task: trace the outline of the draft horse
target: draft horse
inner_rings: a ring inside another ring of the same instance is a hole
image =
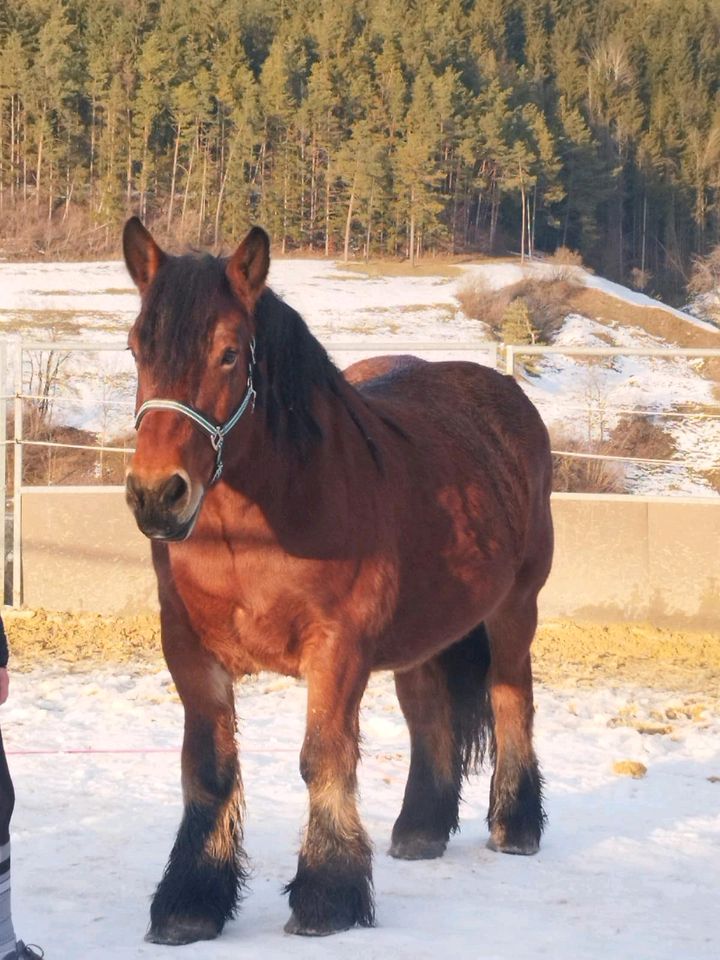
[[[153,899],[147,940],[174,945],[216,937],[234,914],[247,871],[242,844],[243,795],[235,736],[234,678],[264,669],[306,679],[307,722],[299,769],[309,792],[309,815],[295,878],[288,884],[291,934],[322,935],[374,922],[370,840],[357,816],[357,776],[360,700],[372,670],[391,670],[410,733],[411,759],[403,804],[392,832],[390,855],[408,860],[439,857],[457,826],[462,781],[488,749],[494,763],[488,814],[490,848],[509,854],[535,854],[544,824],[539,768],[532,744],[533,704],[530,646],[537,624],[537,596],[552,564],[551,458],[546,431],[536,410],[512,379],[470,362],[426,362],[409,356],[376,358],[339,372],[298,313],[265,286],[270,260],[267,233],[255,227],[227,260],[207,255],[170,256],[159,247],[136,217],[124,226],[125,263],[141,295],[141,309],[128,337],[137,367],[137,447],[126,477],[126,496],[141,531],[151,540],[159,593],[163,651],[186,712],[182,758],[183,818],[165,871]]]

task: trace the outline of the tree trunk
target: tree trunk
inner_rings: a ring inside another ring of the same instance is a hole
[[[128,113],[128,130],[127,153],[126,178],[126,199],[128,206],[131,204],[132,196],[132,128],[131,119]]]
[[[288,144],[287,137],[284,145],[283,168],[283,207],[282,230],[282,244],[281,248],[283,255],[286,253],[287,245],[288,214],[289,202],[289,185],[288,162]]]
[[[329,258],[330,252],[330,195],[331,169],[330,160],[328,155],[328,161],[326,175],[325,204],[325,256]]]
[[[147,183],[147,163],[149,132],[149,126],[146,122],[143,132],[143,143],[141,165],[140,194],[140,199],[139,203],[140,215],[143,220],[146,219],[146,205]]]
[[[491,189],[492,194],[491,203],[490,230],[489,245],[491,253],[494,251],[495,241],[499,211],[499,200],[496,180],[494,174]]]
[[[645,274],[646,252],[647,217],[647,192],[645,192],[643,199],[643,212],[642,229],[641,252],[641,272]]]
[[[90,150],[89,173],[89,182],[91,210],[94,205],[94,176],[95,166],[96,132],[95,128],[96,124],[96,99],[93,94],[91,109],[91,133]]]
[[[411,190],[410,205],[409,242],[409,252],[410,254],[411,266],[415,266],[415,230],[416,226],[415,217],[415,193],[414,186]]]
[[[371,181],[371,186],[368,204],[367,225],[365,249],[365,260],[368,261],[370,257],[371,233],[373,208],[374,192],[374,185],[375,181],[373,177]]]
[[[349,248],[352,216],[355,197],[357,174],[354,175],[348,206],[345,229],[344,246],[344,262],[347,263],[349,258]]]
[[[201,183],[201,194],[198,217],[197,241],[198,245],[201,244],[203,223],[204,223],[206,200],[206,186],[207,176],[208,154],[208,144],[206,141],[203,151],[203,167]]]
[[[537,183],[535,183],[533,193],[531,224],[531,229],[529,241],[530,253],[531,259],[535,254],[535,236],[536,226],[537,204]]]
[[[183,231],[185,222],[187,205],[190,185],[195,153],[197,144],[197,132],[192,144],[190,159],[189,161],[184,192],[181,216],[181,231]]]
[[[181,127],[179,123],[176,132],[174,148],[171,181],[171,186],[168,209],[167,226],[167,233],[169,234],[171,229],[176,185],[178,162],[179,146],[181,134]]]
[[[218,194],[215,216],[214,229],[214,244],[217,245],[219,240],[219,229],[222,205],[227,181],[239,135],[237,134],[230,147]]]
[[[40,135],[38,143],[37,154],[36,179],[36,206],[39,206],[40,200],[41,184],[42,164],[44,140],[44,128],[45,110],[43,110],[40,122]]]

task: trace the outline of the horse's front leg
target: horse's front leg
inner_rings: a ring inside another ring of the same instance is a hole
[[[182,758],[183,817],[166,869],[151,904],[151,925],[146,938],[149,942],[176,945],[215,938],[234,914],[241,886],[246,876],[244,853],[241,846],[243,799],[235,736],[234,694],[231,676],[200,644],[187,625],[175,622],[171,626],[163,622],[163,646],[167,662],[185,709],[185,725]]]
[[[299,766],[309,792],[309,820],[300,854],[296,876],[287,887],[292,914],[285,928],[288,933],[312,936],[326,935],[358,925],[371,927],[374,922],[371,868],[371,845],[359,819],[356,800],[357,788],[356,769],[359,758],[359,704],[368,679],[368,669],[356,652],[347,648],[341,638],[318,646],[306,674],[308,685],[307,727]]]

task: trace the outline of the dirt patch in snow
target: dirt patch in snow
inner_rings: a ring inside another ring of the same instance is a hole
[[[539,629],[533,649],[536,679],[554,686],[606,685],[631,683],[658,689],[679,690],[720,699],[720,635],[716,633],[663,629],[647,624],[618,623],[614,624],[579,623],[568,621],[554,621],[543,624]]]
[[[660,305],[652,307],[638,305],[611,295],[595,288],[587,287],[578,287],[573,292],[572,305],[574,310],[586,316],[592,317],[603,323],[638,327],[645,330],[652,335],[667,341],[669,346],[704,348],[717,348],[720,344],[720,331],[708,330],[685,320]]]
[[[540,626],[534,645],[534,670],[537,681],[553,686],[570,687],[632,683],[658,689],[679,690],[715,700],[720,699],[720,634],[660,629],[646,624],[599,624],[552,621]],[[46,664],[56,667],[66,665],[69,671],[76,672],[102,665],[131,664],[156,669],[162,665],[159,622],[157,616],[110,617],[6,609],[3,614],[10,644],[12,669],[24,671]]]
[[[122,664],[147,662],[156,667],[162,662],[159,619],[157,615],[147,614],[130,617],[109,617],[92,614],[70,614],[41,611],[16,610],[5,608],[3,615],[9,645],[11,668],[24,671],[46,664],[56,666],[65,664],[74,671],[92,669],[103,664]]]

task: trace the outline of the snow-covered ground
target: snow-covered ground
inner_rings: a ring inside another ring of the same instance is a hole
[[[440,861],[398,862],[385,855],[393,821],[399,810],[408,762],[407,736],[389,675],[374,677],[363,705],[364,759],[361,766],[362,817],[374,843],[378,927],[311,941],[282,934],[289,910],[280,888],[292,876],[307,799],[297,768],[303,732],[305,692],[301,683],[263,675],[239,686],[240,752],[247,797],[246,845],[254,868],[249,892],[238,917],[217,941],[176,948],[178,957],[216,960],[314,958],[337,960],[389,957],[413,960],[443,956],[472,960],[716,960],[720,945],[717,893],[720,886],[720,715],[716,704],[692,711],[674,710],[682,696],[615,684],[571,690],[537,686],[536,744],[545,776],[549,825],[540,854],[531,859],[497,855],[485,849],[488,774],[475,778],[466,789],[461,829]],[[176,956],[172,949],[143,943],[150,895],[163,869],[180,817],[179,753],[183,714],[166,673],[119,668],[73,674],[60,664],[55,669],[13,675],[12,695],[0,716],[18,798],[12,829],[14,914],[19,935],[44,945],[49,960],[122,959]],[[665,734],[648,735],[622,723],[628,711],[671,718]],[[614,761],[640,760],[649,770],[639,781],[613,774]]]
[[[702,361],[684,358],[669,361],[637,356],[598,362],[555,355],[537,362],[534,375],[522,382],[548,423],[583,438],[611,432],[624,412],[655,411],[674,447],[677,466],[637,465],[628,468],[629,487],[639,493],[717,495],[709,480],[709,471],[720,467],[720,403],[715,382],[702,375]],[[358,349],[333,353],[339,365],[347,365],[365,353],[389,350],[394,341],[402,351],[411,343],[434,344],[441,350],[415,352],[437,359],[456,357],[491,362],[495,345],[489,342],[486,327],[462,315],[456,297],[459,287],[474,275],[495,288],[518,282],[525,274],[552,275],[553,267],[545,263],[486,263],[464,266],[461,276],[368,277],[332,261],[286,259],[272,262],[270,280],[275,289],[300,311],[315,333],[327,344],[352,341]],[[0,264],[0,331],[38,338],[66,339],[123,344],[138,307],[138,298],[121,262],[70,264]],[[134,375],[130,356],[123,352],[110,354],[84,353],[71,356],[63,365],[63,386],[54,399],[56,419],[96,431],[104,438],[130,433]],[[555,342],[569,346],[666,347],[665,342],[638,327],[602,324],[579,315],[569,315]],[[662,306],[643,295],[573,267],[577,280],[638,307]],[[720,330],[679,310],[674,315],[715,334],[720,348]],[[475,344],[470,354],[459,346]]]

